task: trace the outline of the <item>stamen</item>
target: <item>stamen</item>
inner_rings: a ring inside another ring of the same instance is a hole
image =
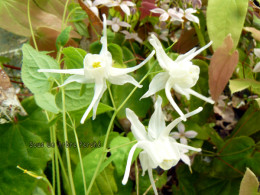
[[[93,68],[97,68],[101,67],[101,66],[100,62],[94,62],[92,65]]]

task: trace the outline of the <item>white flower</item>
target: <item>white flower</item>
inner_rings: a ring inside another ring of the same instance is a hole
[[[167,126],[165,125],[164,116],[161,108],[162,100],[159,95],[155,105],[155,110],[149,122],[147,131],[133,111],[127,108],[126,111],[126,115],[131,123],[131,129],[134,136],[138,142],[131,148],[128,158],[124,176],[122,182],[124,185],[127,183],[128,179],[133,155],[136,148],[140,148],[144,150],[139,154],[139,157],[143,171],[143,176],[146,170],[148,170],[149,177],[154,190],[155,194],[158,194],[156,188],[153,178],[152,173],[152,169],[158,166],[165,170],[167,170],[174,166],[183,158],[187,163],[187,159],[181,154],[188,150],[193,150],[199,152],[201,151],[201,149],[192,147],[182,144],[176,142],[176,140],[169,136],[170,131],[180,122],[181,122],[181,118],[178,118],[173,121]],[[200,107],[194,111],[187,114],[184,116],[189,117],[199,112],[203,109]]]
[[[120,26],[123,27],[131,27],[131,25],[125,22],[120,21],[120,19],[116,17],[115,16],[112,20],[111,22],[111,20],[107,20],[107,25],[111,25],[114,32],[118,32],[120,28]]]
[[[93,5],[92,1],[90,0],[85,0],[84,2],[87,7],[98,17],[99,17],[99,12],[97,7]]]
[[[126,40],[131,39],[133,39],[140,43],[142,43],[143,42],[141,38],[139,38],[137,33],[129,33],[128,31],[124,30],[123,31],[119,31],[124,34],[125,34],[125,38]]]
[[[255,66],[253,70],[253,72],[260,72],[260,62],[258,62]],[[255,47],[254,52],[254,54],[258,57],[260,57],[260,49],[256,49]]]
[[[125,14],[129,16],[130,14],[130,8],[128,7],[134,7],[135,5],[136,4],[130,1],[112,0],[95,0],[93,4],[93,5],[97,6],[99,5],[103,5],[108,7],[112,7],[119,6]]]
[[[159,18],[160,21],[164,21],[168,20],[169,16],[171,19],[171,21],[176,20],[182,22],[183,22],[182,16],[183,18],[183,14],[180,14],[182,13],[176,11],[176,10],[171,8],[167,10],[167,12],[163,9],[159,8],[155,8],[155,9],[150,10],[151,12],[161,14]]]
[[[196,13],[196,10],[192,8],[189,8],[185,10],[184,13],[184,17],[188,20],[192,22],[194,22],[198,24],[199,24],[199,20],[198,17],[193,15],[193,13]]]
[[[185,127],[183,123],[179,123],[177,127],[177,128],[179,132],[175,132],[171,133],[171,135],[174,139],[178,140],[176,139],[180,139],[180,142],[183,144],[187,145],[187,142],[188,144],[187,138],[191,139],[196,137],[197,136],[197,132],[196,132],[192,130],[186,131],[185,133]]]
[[[103,13],[103,37],[101,38],[102,48],[99,54],[93,54],[89,53],[85,56],[84,61],[84,68],[80,69],[71,69],[63,70],[57,69],[59,70],[53,69],[39,69],[38,72],[44,72],[61,73],[74,74],[66,80],[62,86],[75,81],[81,83],[95,83],[94,96],[89,106],[81,119],[81,123],[85,123],[84,122],[93,107],[93,120],[96,116],[97,107],[101,98],[103,94],[107,89],[106,80],[113,84],[120,85],[127,83],[131,83],[138,87],[142,87],[135,79],[127,74],[136,70],[141,67],[151,59],[155,52],[153,51],[143,62],[138,65],[134,67],[128,68],[113,68],[113,62],[111,53],[108,51],[107,46],[106,20],[106,17]]]
[[[158,59],[159,64],[165,71],[157,74],[153,79],[149,86],[149,90],[140,98],[146,98],[165,88],[165,92],[168,99],[173,107],[178,113],[185,122],[186,118],[172,97],[171,92],[171,87],[177,92],[185,96],[189,100],[191,94],[201,99],[210,103],[214,104],[214,101],[210,98],[208,98],[198,93],[191,89],[196,83],[199,77],[200,68],[192,63],[191,60],[202,51],[210,46],[213,43],[211,42],[202,48],[196,51],[196,48],[193,49],[185,54],[181,55],[174,61],[169,57],[167,55],[164,51],[162,46],[159,40],[152,34],[149,41],[156,51],[157,61]]]

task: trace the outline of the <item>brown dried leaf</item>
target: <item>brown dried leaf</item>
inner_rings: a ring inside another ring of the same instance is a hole
[[[244,30],[248,32],[251,32],[254,39],[258,41],[260,41],[260,31],[256,29],[253,27],[244,27]]]
[[[155,5],[155,0],[143,0],[141,4],[141,7],[139,9],[141,14],[140,16],[140,20],[141,20],[147,16],[158,16],[159,18],[160,14],[158,14],[150,12],[150,10],[155,9],[153,8],[157,8],[156,3]]]
[[[224,89],[233,73],[237,64],[239,59],[239,55],[237,50],[232,53],[233,41],[230,34],[225,38],[224,42],[221,47],[218,48],[212,56],[209,68],[209,86],[211,94],[213,100],[217,101],[220,95]]]
[[[101,35],[102,33],[103,28],[103,24],[99,17],[98,17],[84,4],[82,0],[78,0],[79,3],[81,7],[87,14],[92,25],[89,25],[89,32],[91,39],[91,41],[94,41],[98,39],[98,36],[96,35]]]

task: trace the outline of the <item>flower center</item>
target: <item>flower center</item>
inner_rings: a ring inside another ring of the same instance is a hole
[[[100,65],[101,62],[94,62],[92,65],[93,68],[97,68],[101,67],[101,63]]]

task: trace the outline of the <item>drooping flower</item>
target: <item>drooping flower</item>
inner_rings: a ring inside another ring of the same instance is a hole
[[[137,41],[137,42],[142,43],[143,41],[140,37],[139,38],[137,33],[129,33],[128,31],[124,30],[123,31],[119,31],[124,34],[125,34],[125,38],[126,40],[130,39],[128,40],[133,39]]]
[[[149,40],[149,41],[156,51],[157,61],[158,59],[159,64],[165,71],[157,74],[152,80],[149,86],[149,90],[140,98],[145,98],[150,96],[163,89],[164,89],[167,97],[173,107],[178,113],[185,122],[186,119],[183,113],[175,102],[170,92],[172,88],[177,92],[185,96],[189,101],[190,97],[190,94],[195,96],[214,105],[214,101],[210,98],[208,98],[198,93],[191,89],[195,84],[198,80],[200,71],[199,67],[193,64],[191,60],[202,51],[210,46],[212,42],[208,43],[207,45],[200,49],[196,51],[196,48],[193,49],[185,54],[181,55],[174,61],[169,57],[168,57],[163,48],[159,40],[153,34]]]
[[[175,132],[171,133],[171,135],[174,139],[178,140],[176,139],[180,139],[180,142],[183,144],[187,145],[188,141],[187,142],[187,138],[190,139],[195,138],[197,136],[197,132],[193,131],[194,130],[185,131],[185,127],[183,123],[180,122],[177,127],[177,128],[179,132]]]
[[[103,5],[108,7],[112,7],[119,6],[125,14],[129,16],[130,14],[130,8],[128,7],[134,7],[135,5],[136,4],[130,1],[113,0],[95,0],[93,4],[93,5],[97,6],[99,5]]]
[[[98,17],[99,17],[99,11],[97,7],[93,5],[92,1],[90,0],[85,0],[84,2],[87,7]]]
[[[107,25],[111,25],[112,29],[114,32],[118,32],[120,28],[120,26],[123,27],[131,27],[131,25],[126,22],[120,21],[120,19],[116,17],[115,17],[111,20],[107,20]]]
[[[149,121],[148,127],[147,131],[134,112],[127,108],[126,111],[126,115],[131,123],[131,129],[134,136],[138,142],[131,148],[128,158],[124,176],[122,182],[124,185],[127,183],[128,179],[133,155],[136,148],[140,148],[144,150],[139,154],[139,157],[143,171],[143,176],[146,170],[148,170],[149,177],[155,194],[158,194],[156,188],[155,184],[153,179],[152,170],[158,166],[163,169],[167,170],[176,165],[179,161],[181,159],[188,163],[187,159],[183,154],[188,150],[200,152],[201,150],[200,148],[196,148],[176,142],[176,140],[169,136],[170,131],[183,119],[178,118],[173,121],[167,126],[166,126],[163,113],[161,108],[162,100],[160,96],[159,96],[155,104],[155,110]],[[185,117],[189,117],[198,113],[203,109],[201,107],[185,115]]]
[[[81,83],[95,83],[94,96],[89,106],[81,119],[81,123],[83,123],[92,109],[93,107],[93,119],[95,119],[96,115],[97,108],[100,100],[103,94],[107,90],[106,80],[113,84],[122,85],[126,83],[130,83],[138,87],[143,87],[131,76],[126,74],[136,70],[141,67],[149,61],[155,52],[154,50],[143,62],[138,65],[134,67],[128,68],[116,68],[112,66],[113,64],[112,56],[107,47],[107,42],[106,21],[106,17],[103,13],[103,37],[101,38],[102,48],[99,54],[93,54],[89,53],[85,56],[84,61],[84,68],[80,69],[68,69],[64,70],[58,69],[39,69],[38,72],[44,72],[61,73],[74,74],[66,80],[62,86],[75,81]]]

